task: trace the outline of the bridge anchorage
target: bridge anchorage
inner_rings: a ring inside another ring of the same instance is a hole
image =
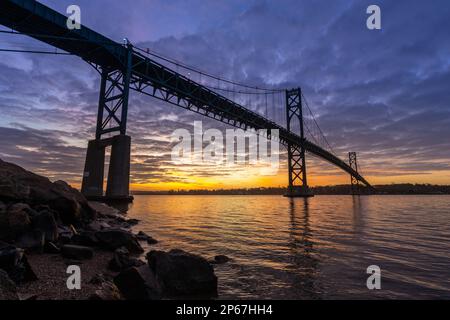
[[[304,128],[311,134],[303,113],[303,104],[311,112],[307,102],[299,88],[286,91],[286,109],[287,123],[286,127],[269,118],[266,113],[265,117],[244,106],[242,101],[231,99],[209,87],[182,74],[157,61],[154,55],[130,44],[120,44],[84,26],[80,29],[67,30],[67,17],[34,0],[0,0],[0,24],[10,28],[14,34],[26,35],[64,51],[69,55],[78,56],[91,65],[101,74],[100,90],[95,140],[89,140],[82,183],[82,191],[89,199],[132,201],[129,191],[130,159],[131,138],[126,134],[129,93],[130,89],[180,107],[234,127],[246,130],[275,129],[279,131],[278,142],[287,147],[289,183],[286,197],[308,197],[312,195],[307,183],[305,152],[333,164],[352,176],[352,186],[365,186],[371,188],[369,182],[357,172],[356,160],[350,160],[350,165],[335,155],[328,143],[328,148],[312,137],[306,138]],[[103,190],[105,155],[106,147],[111,147],[110,162],[105,196]],[[301,132],[294,132],[293,123],[299,122]],[[319,132],[324,136],[316,122]]]

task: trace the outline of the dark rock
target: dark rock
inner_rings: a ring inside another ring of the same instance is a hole
[[[92,222],[86,227],[91,231],[95,231],[93,232],[100,231],[106,229],[110,229],[111,227],[111,225],[106,222],[107,221],[96,220]]]
[[[143,232],[144,231],[139,231],[139,232],[136,236],[138,240],[145,241],[149,244],[157,244],[158,242],[157,240]]]
[[[22,203],[17,203],[12,205],[7,209],[3,209],[1,214],[0,221],[0,239],[14,239],[20,235],[30,230],[31,230],[31,219],[29,213],[32,209],[26,204]]]
[[[216,255],[213,260],[212,263],[217,264],[223,264],[229,262],[231,259],[228,257],[224,255]]]
[[[95,300],[110,301],[123,300],[121,293],[115,284],[109,281],[108,281],[101,283],[101,287],[97,290],[96,290],[94,294],[90,296],[89,300]]]
[[[133,267],[122,271],[119,275],[114,278],[114,282],[119,289],[123,296],[128,300],[154,300],[161,299],[161,288],[159,284],[154,275],[147,265],[144,265],[140,267]]]
[[[104,248],[111,250],[117,249],[121,247],[124,247],[129,250],[130,253],[140,253],[144,252],[136,237],[131,233],[124,230],[117,229],[113,230],[105,230],[99,231],[94,234],[99,241],[99,245]]]
[[[69,226],[58,225],[58,239],[59,243],[64,244],[70,243],[74,234],[71,228],[67,227]]]
[[[45,253],[54,254],[59,254],[61,251],[61,249],[55,244],[51,242],[47,242],[44,247],[44,251]]]
[[[26,204],[21,203],[17,203],[9,207],[7,211],[9,227],[13,233],[17,235],[29,230],[31,223],[31,219],[29,213],[32,209]]]
[[[0,301],[9,300],[19,300],[19,296],[17,292],[17,288],[15,283],[10,279],[8,275],[5,271],[0,269]]]
[[[131,258],[129,252],[125,247],[121,247],[121,248],[116,249],[114,253],[114,256],[110,261],[107,267],[113,271],[115,271],[119,272],[131,267],[138,267],[144,265],[145,265],[145,263],[139,259]]]
[[[99,285],[112,279],[113,278],[108,275],[101,273],[98,274],[96,274],[89,282],[90,284]]]
[[[82,246],[74,245],[63,245],[61,248],[61,252],[63,257],[70,259],[82,260],[87,259],[91,259],[93,256],[93,251],[91,248]]]
[[[24,249],[28,251],[32,251],[43,252],[45,243],[45,235],[42,231],[36,230],[32,231],[30,231],[26,233],[19,237],[15,244],[18,247]]]
[[[0,199],[5,201],[22,202],[34,205],[47,205],[52,209],[58,212],[63,223],[68,224],[78,224],[82,221],[92,220],[97,212],[91,208],[83,195],[75,189],[64,182],[58,181],[53,183],[48,179],[25,170],[19,166],[0,160],[0,181],[2,182],[0,186]]]
[[[95,235],[95,232],[91,231],[82,231],[78,234],[74,235],[71,239],[71,243],[78,245],[93,247],[98,246],[99,242]]]
[[[190,296],[217,296],[217,278],[212,267],[207,260],[197,255],[192,254],[179,250],[171,250],[170,252],[156,251],[149,252],[146,257],[150,268],[153,272],[163,288],[164,295],[171,297]]]
[[[139,220],[137,219],[128,219],[124,221],[128,224],[128,225],[133,226],[137,225],[139,222]]]
[[[58,229],[56,221],[53,212],[49,211],[41,211],[37,216],[32,219],[33,223],[33,228],[43,232],[45,236],[45,241],[54,242],[58,240]]]
[[[16,283],[22,283],[37,280],[37,278],[27,260],[23,250],[8,244],[0,242],[0,268],[7,272],[8,276]]]

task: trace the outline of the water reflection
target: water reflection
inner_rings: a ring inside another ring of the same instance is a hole
[[[167,250],[178,248],[209,258],[222,253],[233,259],[230,263],[215,266],[215,271],[219,279],[219,289],[220,299],[266,299],[345,298],[372,299],[377,297],[392,298],[450,297],[450,291],[450,236],[450,197],[378,196],[319,196],[308,199],[291,199],[275,196],[137,196],[127,217],[141,220],[134,231],[144,231],[159,240],[158,244],[145,249]],[[383,271],[383,289],[375,293],[366,288],[367,267],[373,264],[379,265]]]
[[[287,267],[292,270],[295,275],[292,280],[291,289],[296,296],[305,296],[308,298],[318,298],[320,290],[318,290],[316,283],[316,277],[318,264],[318,260],[314,256],[314,250],[310,225],[309,198],[302,199],[290,199],[289,207],[290,225],[289,247],[291,254],[291,264]]]
[[[361,196],[359,195],[353,195],[352,198],[352,207],[353,215],[352,219],[353,225],[353,229],[354,237],[356,238],[360,238],[364,231],[364,209],[362,203]]]

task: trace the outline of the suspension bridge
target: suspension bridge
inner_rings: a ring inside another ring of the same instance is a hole
[[[279,133],[277,138],[282,145],[286,146],[288,153],[288,189],[286,195],[292,197],[307,197],[312,195],[308,187],[305,157],[309,154],[327,161],[349,174],[353,193],[357,193],[360,185],[372,188],[368,181],[358,172],[356,153],[350,151],[348,163],[336,155],[318,124],[301,88],[285,89],[251,86],[213,75],[157,53],[152,50],[133,45],[127,40],[120,44],[84,26],[79,29],[68,30],[66,16],[34,0],[1,0],[0,5],[0,23],[9,29],[0,31],[5,34],[29,36],[50,46],[55,50],[32,50],[0,49],[0,51],[48,54],[73,55],[82,58],[99,72],[101,79],[95,139],[89,141],[81,191],[89,198],[103,198],[105,149],[111,145],[109,170],[105,197],[109,199],[129,199],[129,188],[131,137],[127,135],[127,121],[130,90],[141,93],[244,130],[268,130],[268,138],[272,139],[271,132],[276,129]]]

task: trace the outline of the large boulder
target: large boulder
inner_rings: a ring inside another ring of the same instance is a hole
[[[27,251],[33,251],[41,253],[43,252],[45,244],[45,233],[39,230],[33,230],[26,233],[25,233],[19,237],[17,239],[15,243],[16,246]]]
[[[207,260],[200,256],[188,253],[182,250],[172,250],[168,252],[158,251],[150,251],[146,256],[149,266],[162,286],[164,294],[169,297],[198,296],[204,297],[217,296],[217,278],[212,267]]]
[[[139,231],[137,235],[136,234],[137,239],[141,241],[146,241],[149,245],[156,244],[158,243],[158,241],[144,232],[143,231]]]
[[[27,204],[21,203],[16,203],[6,208],[6,206],[0,210],[0,239],[6,240],[7,239],[14,239],[24,233],[31,229],[31,219],[30,214],[33,210]]]
[[[81,246],[75,245],[63,245],[61,248],[61,252],[63,257],[70,259],[81,260],[87,259],[91,259],[93,257],[94,253],[92,249],[88,247]]]
[[[9,300],[19,300],[19,296],[18,296],[16,284],[10,279],[8,275],[4,270],[0,269],[0,301]]]
[[[125,247],[122,247],[115,250],[113,258],[109,261],[108,268],[113,271],[119,272],[129,268],[132,267],[138,267],[146,264],[142,261],[138,259],[130,257],[130,253],[129,252]]]
[[[114,282],[121,292],[124,297],[128,300],[154,300],[161,299],[161,288],[153,273],[146,264],[140,267],[133,267],[122,271],[119,275],[114,278]]]
[[[115,250],[121,247],[125,247],[130,253],[143,253],[144,251],[137,239],[132,233],[124,230],[118,229],[113,229],[111,230],[104,230],[96,232],[95,236],[98,240],[101,247],[111,250]]]
[[[21,283],[30,281],[37,280],[37,278],[27,260],[23,250],[2,242],[0,242],[0,268],[7,272],[8,276],[17,283]]]
[[[76,231],[75,229],[70,227],[71,226],[60,225],[59,224],[57,228],[58,234],[58,242],[62,244],[66,244],[71,242],[73,237],[76,233]]]
[[[42,232],[44,236],[46,242],[56,242],[58,239],[58,228],[54,213],[50,210],[43,210],[36,215],[32,220],[33,229]]]
[[[81,231],[77,234],[74,234],[71,238],[71,243],[73,244],[91,247],[96,247],[99,243],[99,242],[95,235],[95,232],[91,231]]]
[[[87,201],[83,195],[75,189],[71,187],[65,182],[59,181],[52,183],[49,179],[30,172],[16,165],[0,160],[0,200],[7,202],[23,202],[32,206],[37,205],[47,205],[52,209],[58,212],[63,223],[68,224],[78,224],[82,221],[88,221],[95,217],[96,211],[90,207]]]
[[[209,262],[212,264],[223,264],[229,262],[231,259],[228,257],[224,255],[217,255],[213,258],[215,259]]]

